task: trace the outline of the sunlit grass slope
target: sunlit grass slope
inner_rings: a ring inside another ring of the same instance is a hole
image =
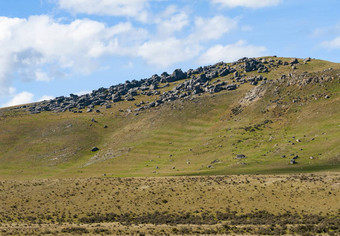
[[[141,101],[152,101],[155,97],[137,96],[136,101],[115,103],[110,109],[99,108],[102,113],[60,113],[46,112],[32,115],[20,109],[0,109],[0,178],[27,178],[105,176],[161,176],[260,173],[281,173],[327,171],[340,171],[340,65],[320,60],[313,60],[306,64],[299,64],[293,73],[290,66],[275,67],[268,73],[262,73],[270,82],[264,85],[262,97],[246,104],[242,103],[243,99],[255,86],[246,83],[241,85],[237,90],[197,96],[192,99],[180,100],[141,112],[137,115],[133,113],[122,112]],[[304,72],[313,73],[319,76],[325,75],[334,78],[327,82],[307,84],[303,86],[276,81],[283,75],[300,74]],[[231,81],[232,75],[216,79]],[[176,81],[166,89],[170,89],[183,81]],[[290,160],[297,155],[296,164],[289,164]],[[99,147],[99,152],[90,152],[93,146]],[[247,158],[237,159],[236,154],[243,154]],[[250,71],[249,76],[258,73]],[[290,58],[280,58],[289,62]]]

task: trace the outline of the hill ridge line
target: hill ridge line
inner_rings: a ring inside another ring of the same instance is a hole
[[[156,74],[151,77],[146,79],[127,81],[125,83],[111,86],[108,88],[100,88],[89,93],[79,96],[71,93],[69,97],[62,96],[46,101],[18,107],[23,108],[32,114],[37,114],[43,111],[63,112],[68,111],[76,113],[82,113],[85,108],[87,108],[86,112],[92,112],[97,105],[108,109],[115,103],[122,101],[135,101],[134,97],[139,95],[152,96],[158,96],[155,100],[147,104],[143,102],[136,104],[135,112],[137,113],[146,109],[179,99],[189,99],[194,95],[205,93],[217,93],[223,90],[236,90],[241,84],[248,83],[254,85],[266,83],[267,78],[261,75],[253,76],[247,76],[247,72],[267,73],[273,68],[283,66],[291,66],[293,71],[299,63],[299,59],[293,58],[289,62],[278,59],[274,56],[273,58],[242,58],[235,62],[231,63],[220,62],[212,65],[190,69],[184,73],[181,69],[175,69],[171,75],[164,71],[160,76]],[[182,80],[187,80],[174,87],[171,91],[166,91],[161,94],[159,90],[169,87],[169,83],[177,82]],[[221,81],[210,82],[215,78],[227,76],[231,74],[231,82]],[[303,60],[304,65],[311,60],[311,58],[307,58]],[[132,113],[131,108],[126,112]]]

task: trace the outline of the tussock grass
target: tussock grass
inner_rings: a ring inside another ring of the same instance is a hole
[[[0,181],[0,231],[2,235],[13,234],[42,234],[46,232],[65,234],[96,234],[100,233],[117,234],[133,234],[142,233],[158,235],[162,234],[205,234],[209,232],[216,234],[287,234],[294,233],[298,234],[307,233],[312,234],[323,233],[335,235],[339,233],[339,174],[299,174],[297,175],[257,175],[192,177],[134,178],[88,178],[52,179],[21,181]]]

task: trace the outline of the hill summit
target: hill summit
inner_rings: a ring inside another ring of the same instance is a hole
[[[79,96],[72,94],[68,97],[57,97],[56,99],[30,106],[27,110],[34,114],[43,111],[52,111],[59,112],[72,111],[76,113],[87,107],[87,112],[92,112],[95,106],[104,106],[109,109],[112,103],[116,103],[122,101],[135,101],[135,96],[142,95],[150,96],[155,95],[160,95],[158,99],[148,104],[138,104],[135,112],[152,107],[158,106],[163,103],[190,97],[197,94],[208,93],[212,94],[225,90],[234,90],[241,85],[247,82],[256,86],[259,82],[266,83],[267,78],[261,75],[255,76],[247,76],[247,72],[257,71],[257,73],[267,73],[273,68],[277,68],[282,65],[295,67],[300,62],[296,59],[292,59],[289,63],[286,61],[269,59],[243,58],[229,65],[222,62],[209,66],[200,67],[195,70],[191,69],[184,73],[181,69],[177,69],[171,74],[164,72],[159,77],[156,73],[151,78],[139,80],[127,81],[123,84],[116,85],[109,88],[101,88],[92,92],[92,93]],[[160,89],[168,87],[173,82],[184,80],[185,81],[177,85],[171,90],[160,93]],[[224,77],[230,74],[234,75],[231,82],[216,80],[211,83],[213,79],[220,77]],[[310,61],[310,57],[303,60],[304,64]]]
[[[186,71],[177,69],[170,74],[165,72],[146,79],[129,81],[106,88],[101,88],[80,96],[72,94],[68,97],[60,97],[47,101],[8,108],[0,109],[0,124],[2,128],[0,132],[0,168],[2,178],[98,176],[150,176],[261,173],[311,172],[328,170],[339,170],[340,154],[340,64],[314,59],[281,58],[275,57],[244,58],[232,63],[223,62]]]

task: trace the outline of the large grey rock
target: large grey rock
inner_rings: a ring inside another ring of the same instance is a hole
[[[236,159],[243,159],[247,157],[243,154],[237,154]]]
[[[194,80],[195,82],[204,83],[208,81],[208,79],[206,75],[207,74],[200,74],[196,80]]]
[[[269,69],[265,66],[261,66],[263,67],[259,67],[257,71],[259,73],[265,73],[269,72]]]
[[[230,72],[228,69],[223,69],[219,72],[219,76],[224,77],[222,76],[226,76],[231,73]]]
[[[114,94],[112,97],[112,101],[115,103],[121,101],[121,99],[120,95]]]
[[[133,96],[129,95],[125,97],[125,101],[134,101],[135,99]]]
[[[154,90],[158,88],[158,85],[156,84],[151,84],[150,86],[150,90]]]
[[[174,70],[174,71],[171,76],[173,82],[174,81],[181,80],[187,78],[186,74],[184,73],[183,72],[181,69],[178,69]]]
[[[217,71],[213,71],[211,72],[206,74],[206,78],[210,80],[214,79],[214,78],[218,77],[218,72]]]
[[[227,85],[226,88],[228,90],[234,90],[238,87],[237,86],[236,84],[230,84],[232,85]]]

